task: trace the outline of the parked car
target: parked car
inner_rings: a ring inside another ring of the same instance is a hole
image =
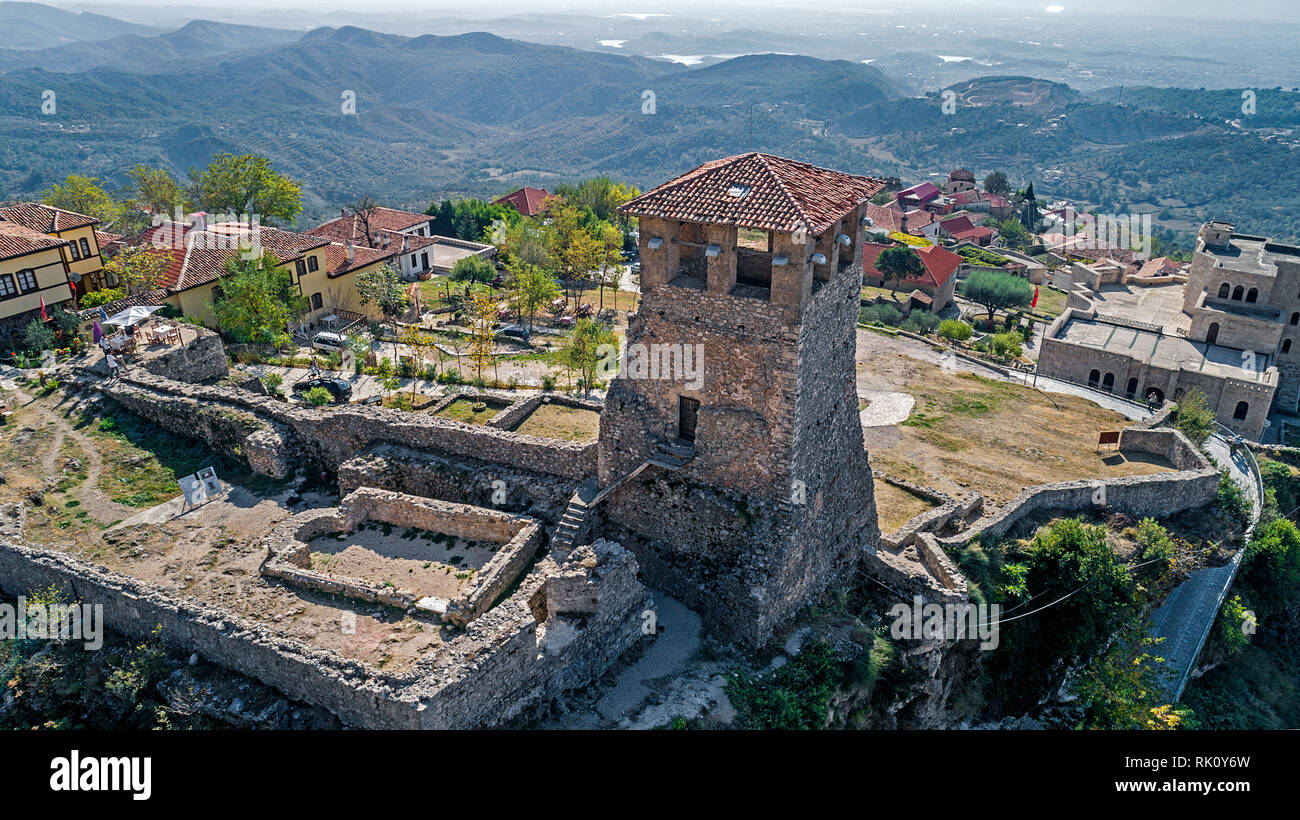
[[[346,348],[346,343],[342,335],[334,332],[324,331],[316,334],[312,339],[312,347],[319,350],[329,353],[342,353]]]
[[[333,398],[335,403],[346,403],[351,399],[352,387],[350,383],[344,379],[332,377],[323,376],[304,379],[294,383],[291,387],[292,393],[300,395],[314,388],[320,387],[328,391]]]
[[[501,336],[510,336],[519,338],[525,341],[529,341],[529,334],[528,329],[525,325],[513,324],[509,324],[499,327],[496,331],[496,335]]]

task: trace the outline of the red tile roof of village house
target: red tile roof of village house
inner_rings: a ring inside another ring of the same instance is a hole
[[[708,162],[630,201],[618,209],[623,214],[706,224],[732,225],[759,230],[793,232],[803,228],[811,235],[819,235],[860,204],[885,188],[882,180],[835,171],[788,159],[755,152]]]
[[[67,240],[58,239],[14,221],[0,220],[0,259],[8,259],[69,244]]]
[[[919,276],[910,277],[901,281],[900,286],[908,284],[921,284],[937,288],[942,287],[961,265],[962,257],[939,246],[914,248],[922,259],[926,271]],[[864,276],[884,278],[882,274],[875,266],[875,261],[883,251],[892,245],[873,243],[864,243],[862,248]]]
[[[186,290],[215,281],[226,274],[225,263],[242,255],[239,247],[226,247],[241,229],[237,223],[221,223],[200,231],[183,224],[169,222],[149,228],[137,235],[123,239],[114,244],[119,247],[144,245],[154,247],[156,253],[171,253],[171,262],[156,284],[174,292]],[[305,251],[328,245],[329,239],[260,226],[258,240],[264,251],[269,251],[281,263],[301,257]]]
[[[353,246],[353,259],[349,261],[347,248],[344,243],[333,242],[325,249],[326,273],[329,278],[334,278],[374,263],[392,259],[397,251],[376,249],[357,245]]]
[[[866,213],[873,221],[876,228],[888,231],[902,231],[902,226],[904,214],[899,208],[893,205],[883,206],[867,203]],[[919,209],[914,209],[906,213],[907,220],[907,233],[911,235],[924,236],[924,228],[937,221],[938,217],[931,212]]]
[[[898,198],[910,197],[921,200],[933,199],[941,194],[941,190],[933,183],[926,181],[902,190],[898,194]]]
[[[370,213],[368,221],[369,228],[372,233],[384,231],[401,232],[422,223],[427,223],[433,219],[430,215],[404,211],[376,206]],[[354,213],[349,213],[305,231],[306,235],[327,237],[333,240],[345,241],[351,238],[354,242],[364,240],[365,223]]]
[[[974,226],[969,229],[951,232],[952,237],[960,241],[964,240],[979,239],[996,235],[997,231],[985,226]]]
[[[940,226],[943,230],[951,235],[955,235],[958,232],[972,230],[975,226],[965,214],[954,216],[941,221]]]
[[[540,211],[542,202],[551,195],[547,190],[526,186],[501,197],[493,202],[496,204],[508,204],[525,216],[536,216]]]
[[[106,246],[121,239],[122,235],[99,231],[94,232],[97,244],[101,250]]]
[[[12,206],[0,207],[0,218],[21,224],[35,231],[48,234],[98,224],[100,220],[93,217],[39,203],[22,203]]]
[[[1167,257],[1158,257],[1149,260],[1143,264],[1138,273],[1139,276],[1149,277],[1156,276],[1164,276],[1176,273],[1181,269],[1182,264]]]

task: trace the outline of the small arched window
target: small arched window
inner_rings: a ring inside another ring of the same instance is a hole
[[[1290,318],[1289,323],[1294,326],[1300,324],[1300,312],[1293,312]]]
[[[1244,287],[1239,285],[1233,290],[1232,294],[1231,299],[1235,301],[1242,301],[1244,294]]]
[[[1230,292],[1230,284],[1226,283],[1222,283],[1218,291],[1218,299],[1228,299]]]
[[[1095,387],[1099,383],[1101,376],[1100,371],[1096,369],[1092,369],[1089,375],[1088,382],[1088,386]]]
[[[1113,390],[1115,378],[1113,373],[1106,373],[1103,380],[1102,385],[1103,389],[1109,392]]]
[[[1292,341],[1291,339],[1286,339],[1282,341],[1281,352],[1284,354],[1290,352]]]
[[[1245,301],[1249,303],[1256,303],[1258,296],[1258,288],[1251,288],[1248,292],[1246,296]]]
[[[1249,404],[1245,401],[1239,401],[1236,406],[1233,415],[1234,420],[1245,420],[1249,410]]]
[[[1128,379],[1126,390],[1127,397],[1132,398],[1136,395],[1138,388],[1138,379],[1136,377]]]

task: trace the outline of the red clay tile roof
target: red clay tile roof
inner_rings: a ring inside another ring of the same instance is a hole
[[[170,293],[162,288],[128,296],[102,306],[105,315],[111,315],[127,308],[135,306],[146,306],[161,305]],[[79,310],[76,315],[84,322],[98,317],[101,307]]]
[[[12,206],[0,207],[0,218],[21,224],[33,230],[43,233],[53,233],[98,224],[100,220],[92,217],[39,203],[22,203]]]
[[[630,201],[618,209],[623,214],[706,224],[721,224],[768,231],[793,232],[803,228],[815,236],[824,232],[843,216],[885,188],[885,181],[835,171],[792,160],[755,152],[708,162]]]
[[[949,234],[955,236],[958,232],[972,230],[975,226],[966,215],[959,215],[941,221],[940,225],[941,229]]]
[[[975,180],[975,176],[973,172],[964,168],[958,168],[950,172],[949,177],[950,181],[964,180],[973,182]]]
[[[400,232],[432,220],[430,215],[379,207],[375,207],[368,218],[371,234],[385,231]],[[343,241],[350,239],[355,242],[364,241],[364,224],[355,214],[350,213],[305,231],[306,235],[327,237],[332,240]]]
[[[355,245],[353,247],[353,259],[349,262],[346,244],[334,242],[325,249],[326,270],[327,276],[331,278],[337,277],[374,263],[392,259],[396,253],[392,249],[388,251]]]
[[[1138,273],[1139,276],[1149,277],[1156,276],[1164,276],[1176,273],[1180,270],[1182,264],[1167,257],[1158,257],[1149,260],[1143,264]]]
[[[979,239],[996,235],[997,231],[985,226],[975,226],[968,229],[952,232],[953,238],[960,241],[965,240],[972,240]]]
[[[506,204],[512,206],[524,216],[536,216],[540,211],[542,202],[551,195],[547,190],[526,186],[501,197],[492,204]]]
[[[936,198],[941,194],[941,190],[937,186],[930,182],[923,182],[898,192],[898,199],[909,198],[917,199],[924,202]]]
[[[122,235],[99,231],[95,231],[94,233],[98,247],[102,250],[105,246],[122,239]]]
[[[226,263],[241,256],[236,240],[242,228],[236,223],[221,223],[201,231],[182,224],[168,222],[151,227],[140,234],[118,241],[115,246],[144,245],[155,247],[157,253],[171,253],[171,263],[157,284],[174,292],[183,291],[215,281],[226,274]],[[305,251],[329,245],[329,239],[260,226],[258,238],[262,249],[270,252],[281,263],[301,257]]]
[[[919,276],[906,278],[900,282],[899,286],[910,285],[923,285],[935,288],[942,287],[961,265],[962,257],[941,247],[932,246],[923,248],[914,248],[921,258],[926,271]],[[875,266],[876,260],[883,251],[892,245],[874,243],[864,243],[862,248],[864,277],[884,278],[882,274]]]
[[[69,244],[67,240],[62,240],[26,226],[15,221],[0,220],[0,259],[8,259]]]

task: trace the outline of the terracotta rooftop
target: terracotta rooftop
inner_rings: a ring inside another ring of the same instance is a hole
[[[12,206],[0,207],[0,218],[23,225],[28,228],[43,233],[53,233],[98,224],[100,220],[93,217],[39,203],[22,203]]]
[[[430,215],[404,211],[376,206],[369,214],[369,227],[372,234],[385,231],[400,232],[433,220]],[[365,225],[356,214],[348,213],[306,231],[306,235],[327,237],[333,240],[344,241],[351,239],[355,242],[364,241]]]
[[[236,239],[244,228],[240,223],[220,223],[202,231],[180,223],[168,222],[150,228],[139,234],[114,243],[116,247],[144,245],[154,247],[158,253],[171,253],[171,263],[156,285],[174,291],[183,291],[215,281],[226,274],[226,263],[241,256]],[[329,239],[260,226],[258,239],[264,251],[268,251],[281,263],[298,258],[306,251],[329,244]]]
[[[525,216],[535,216],[540,212],[542,202],[552,194],[544,189],[529,187],[523,187],[499,198],[492,204],[508,204]]]
[[[921,275],[901,280],[899,286],[908,285],[922,285],[938,288],[945,284],[948,280],[959,268],[963,260],[961,256],[938,246],[914,248],[922,260],[925,270]],[[883,251],[892,245],[873,243],[864,243],[862,251],[864,276],[882,278],[882,274],[875,266],[876,260]]]
[[[708,162],[630,201],[618,209],[623,214],[706,224],[732,225],[759,230],[790,232],[803,228],[811,235],[820,235],[842,217],[886,187],[883,180],[848,174],[766,154],[749,153]]]
[[[325,249],[326,271],[328,277],[334,278],[375,263],[390,259],[400,250],[400,246],[395,250],[384,250],[355,245],[353,247],[353,258],[349,262],[346,244],[334,242]]]
[[[30,228],[15,221],[0,220],[0,259],[7,259],[66,245],[68,242]]]

